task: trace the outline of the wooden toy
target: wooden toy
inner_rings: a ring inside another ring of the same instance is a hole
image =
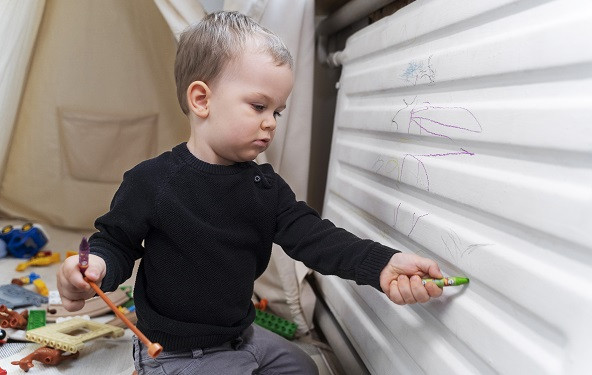
[[[80,310],[73,312],[67,311],[60,303],[59,305],[53,304],[48,305],[46,320],[49,322],[55,322],[57,318],[64,317],[87,315],[91,318],[105,314],[111,310],[101,297],[94,297],[85,301],[85,306]],[[129,296],[121,289],[118,289],[107,293],[109,297],[115,304],[120,305],[129,300]]]

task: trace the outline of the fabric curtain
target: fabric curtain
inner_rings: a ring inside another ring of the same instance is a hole
[[[199,1],[181,0],[154,0],[154,1],[169,26],[178,42],[180,33],[189,25],[202,19],[206,14],[206,12]]]
[[[143,0],[78,0],[74,1],[47,1],[22,95],[22,101],[10,139],[9,153],[0,185],[0,211],[6,216],[73,229],[91,229],[96,218],[106,212],[122,178],[122,174],[143,159],[155,156],[179,143],[189,135],[189,128],[177,102],[173,71],[176,43],[166,22],[154,3]],[[20,40],[31,27],[30,15],[20,10],[21,6],[43,3],[35,0],[1,0],[0,4],[13,6],[0,12],[0,18],[24,19],[20,29],[11,27],[10,33],[0,32],[1,39],[13,35],[12,49],[3,48],[0,59],[10,59],[11,70],[2,69],[1,79],[2,85],[27,65],[26,61],[17,62],[27,44]],[[15,90],[2,94],[13,100],[20,95]],[[0,106],[7,106],[3,97]],[[4,127],[4,116],[8,111],[2,110]]]
[[[0,179],[1,182],[10,148],[9,144],[11,140],[21,98],[26,79],[26,75],[41,21],[45,6],[45,0],[2,0],[0,4],[0,54]]]

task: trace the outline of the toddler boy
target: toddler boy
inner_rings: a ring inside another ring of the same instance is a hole
[[[157,157],[143,162],[126,173],[107,213],[95,221],[97,232],[90,239],[91,253],[86,276],[109,292],[131,276],[135,259],[142,258],[137,275],[134,295],[138,320],[137,326],[151,341],[160,343],[165,350],[155,359],[150,358],[141,342],[135,341],[134,359],[138,374],[317,374],[317,369],[310,357],[288,341],[253,324],[255,312],[251,299],[255,279],[263,273],[270,258],[272,243],[280,244],[287,254],[324,274],[331,274],[375,287],[397,304],[424,302],[443,293],[434,283],[422,285],[421,276],[443,277],[435,261],[410,254],[404,254],[368,239],[361,239],[323,219],[304,202],[298,201],[289,186],[268,164],[258,165],[253,161],[273,140],[277,120],[285,106],[293,85],[292,57],[279,38],[247,17],[235,12],[215,12],[184,32],[180,39],[175,65],[178,98],[183,111],[188,117],[191,130],[188,141]],[[65,261],[58,274],[58,286],[65,308],[79,310],[93,294],[79,272],[76,261],[71,257]]]

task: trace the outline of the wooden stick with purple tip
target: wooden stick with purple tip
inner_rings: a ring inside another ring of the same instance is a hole
[[[148,353],[152,358],[156,358],[163,349],[161,345],[157,343],[153,343],[124,315],[96,284],[85,276],[85,272],[88,267],[89,261],[90,247],[86,237],[83,237],[79,249],[79,267],[84,279],[91,287],[103,300],[128,328],[134,332],[138,338],[148,349]]]

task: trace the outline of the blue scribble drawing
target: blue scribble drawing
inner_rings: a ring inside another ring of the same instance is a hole
[[[427,60],[423,61],[411,61],[408,65],[404,72],[400,76],[400,78],[413,86],[424,83],[430,85],[434,83],[436,78],[436,73],[432,66],[431,61],[432,55]]]

